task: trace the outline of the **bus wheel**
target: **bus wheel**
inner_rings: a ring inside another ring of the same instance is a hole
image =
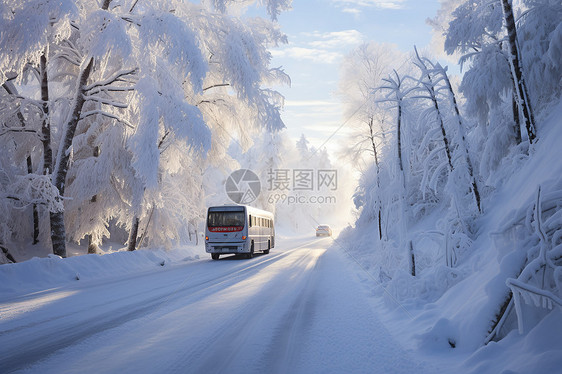
[[[263,253],[265,254],[269,254],[271,246],[271,243],[269,239],[268,242],[267,250],[264,250]]]
[[[254,243],[252,240],[251,244],[250,253],[249,252],[246,256],[246,258],[250,259],[253,258],[254,252]]]
[[[211,256],[212,259],[214,260],[218,260],[220,255],[221,254],[216,253],[212,253]]]

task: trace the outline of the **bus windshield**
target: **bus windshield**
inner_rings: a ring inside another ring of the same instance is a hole
[[[238,227],[242,228],[245,224],[245,215],[243,211],[212,211],[208,213],[207,227],[211,228],[218,227]]]

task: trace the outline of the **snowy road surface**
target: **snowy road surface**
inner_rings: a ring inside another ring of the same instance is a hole
[[[0,302],[0,372],[61,373],[420,373],[435,371],[399,345],[380,322],[366,290],[355,278],[345,255],[337,246],[332,247],[332,238],[314,239],[309,238],[278,245],[269,255],[258,256],[250,260],[227,256],[215,262],[209,258],[111,280],[83,283],[43,291]]]

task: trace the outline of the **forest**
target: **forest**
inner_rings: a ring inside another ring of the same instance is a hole
[[[239,2],[224,0],[196,3],[180,1],[59,1],[37,0],[33,1],[4,1],[0,6],[0,101],[0,141],[3,152],[0,157],[0,243],[7,261],[15,260],[10,251],[27,242],[52,248],[52,253],[66,258],[68,242],[87,241],[88,253],[97,253],[103,240],[109,239],[126,244],[129,250],[148,245],[168,246],[195,236],[205,213],[205,197],[213,194],[217,183],[243,162],[232,157],[229,148],[233,143],[243,155],[251,146],[265,148],[260,142],[271,143],[271,159],[264,160],[263,168],[274,166],[275,143],[283,143],[278,131],[285,127],[279,115],[284,98],[269,86],[291,83],[283,69],[270,67],[271,56],[269,49],[287,41],[275,20],[279,14],[290,7],[290,0],[258,2],[267,10],[268,18],[231,16]]]
[[[522,332],[540,321],[553,307],[562,306],[560,291],[562,283],[562,181],[559,176],[560,160],[547,164],[543,159],[555,157],[560,124],[559,108],[562,90],[562,5],[556,1],[544,0],[444,1],[437,15],[428,21],[438,36],[444,39],[444,51],[460,62],[462,76],[453,75],[428,51],[419,50],[414,46],[411,53],[403,53],[393,46],[371,42],[365,43],[348,54],[341,68],[340,94],[346,105],[347,115],[356,118],[345,156],[355,164],[362,177],[353,199],[360,214],[354,226],[339,236],[358,260],[373,276],[391,307],[438,302],[444,309],[461,308],[443,316],[448,328],[435,327],[435,335],[450,334],[445,339],[454,349],[459,339],[472,349],[504,337],[516,327]],[[517,174],[531,169],[526,178]],[[518,178],[520,184],[509,184]]]

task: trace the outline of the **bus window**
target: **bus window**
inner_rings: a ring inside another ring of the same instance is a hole
[[[234,227],[232,226],[240,227],[244,227],[244,212],[228,211],[221,212],[209,212],[207,226],[210,227]]]

